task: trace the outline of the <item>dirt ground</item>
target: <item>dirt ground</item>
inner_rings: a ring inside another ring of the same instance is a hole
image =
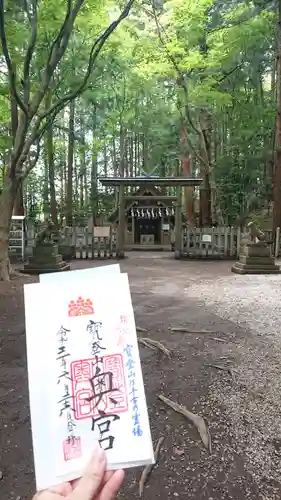
[[[191,286],[207,283],[209,288],[221,276],[231,276],[229,262],[184,262],[172,260],[171,254],[145,254],[133,253],[121,263],[122,271],[128,272],[137,326],[147,330],[139,334],[162,342],[173,353],[169,360],[163,354],[141,346],[140,352],[151,426],[154,443],[163,435],[165,439],[158,464],[154,469],[144,491],[145,499],[184,497],[192,499],[271,499],[280,497],[281,481],[257,480],[249,465],[246,433],[245,442],[238,443],[232,420],[222,398],[215,397],[215,389],[237,393],[245,391],[235,378],[234,373],[211,366],[238,367],[245,353],[260,347],[259,340],[251,331],[243,329],[237,323],[219,316],[198,297],[190,298],[186,292]],[[34,491],[34,477],[27,380],[24,315],[22,285],[26,282],[36,281],[36,278],[20,277],[7,284],[0,283],[0,498],[4,500],[19,500],[30,499]],[[186,419],[164,405],[158,398],[159,393],[185,406],[190,410],[202,416],[209,426],[212,442],[212,453],[206,450],[196,430]],[[125,499],[138,498],[138,484],[141,471],[137,470],[126,472],[126,479],[120,498]],[[71,269],[101,265],[101,262],[74,261]],[[190,333],[174,332],[169,329],[184,326]],[[272,453],[279,453],[280,435]],[[245,419],[245,427],[253,425],[251,421]]]

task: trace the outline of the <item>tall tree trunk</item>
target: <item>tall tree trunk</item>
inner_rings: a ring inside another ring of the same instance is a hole
[[[74,143],[75,139],[74,134],[75,105],[75,101],[71,101],[69,108],[69,125],[68,148],[67,173],[67,178],[66,201],[66,223],[68,226],[72,226],[73,220],[73,173],[74,147]]]
[[[42,192],[43,199],[43,210],[44,220],[46,221],[49,217],[50,213],[49,194],[49,177],[48,164],[47,149],[45,146],[44,151],[44,172],[43,193]]]
[[[56,201],[55,176],[54,154],[53,143],[53,138],[52,125],[46,131],[46,142],[47,150],[48,164],[49,178],[50,200],[50,204],[51,218],[54,223],[58,228],[57,202]]]
[[[79,173],[78,166],[76,161],[74,161],[74,196],[73,201],[74,211],[74,215],[76,218],[79,212]]]
[[[211,154],[211,117],[203,109],[199,125],[201,134],[200,135],[200,153],[203,161],[201,162],[200,169],[200,176],[204,180],[200,189],[200,226],[204,227],[208,227],[212,225],[211,208],[211,195],[210,176]]]
[[[116,152],[116,148],[115,137],[113,137],[112,142],[112,157],[113,169],[113,173],[114,177],[117,177],[118,175],[118,165]]]
[[[274,204],[273,211],[273,227],[274,231],[277,227],[281,227],[281,0],[278,0],[278,12],[277,35],[276,73],[276,134],[275,143],[274,166],[273,193],[273,200]]]
[[[114,177],[118,177],[118,163],[117,158],[116,145],[115,138],[113,135],[112,144],[112,157],[113,169],[113,173]],[[115,208],[119,207],[118,206],[118,191],[116,187],[115,188]]]
[[[137,134],[136,152],[136,162],[135,171],[135,175],[138,175],[140,170],[141,160],[141,142],[140,133]]]
[[[142,163],[142,167],[145,172],[148,167],[148,143],[145,132],[143,133],[142,142],[142,148],[143,154]]]
[[[24,204],[23,190],[23,186],[22,181],[19,185],[17,192],[13,209],[13,215],[18,215],[22,216],[25,215]]]
[[[98,212],[98,203],[97,182],[97,160],[96,156],[93,156],[92,160],[91,171],[91,207],[93,220],[93,224],[96,225],[96,223]]]
[[[14,146],[17,131],[18,125],[18,108],[17,103],[14,96],[12,94],[11,99],[11,123],[13,146]],[[13,215],[17,215],[24,216],[23,188],[22,181],[19,185],[14,205],[13,210]]]
[[[52,123],[47,129],[45,133],[45,140],[46,156],[48,164],[49,189],[50,195],[50,208],[51,218],[57,228],[58,226],[57,204],[56,200],[55,179],[54,151],[53,138],[53,134]],[[46,95],[46,107],[48,110],[51,106],[51,102],[52,94],[50,89]]]
[[[185,177],[192,177],[191,164],[191,158],[188,149],[187,139],[186,135],[187,133],[186,129],[182,126],[181,135],[182,162],[182,172]],[[194,188],[187,186],[184,191],[185,193],[185,200],[187,221],[189,226],[195,226],[195,222],[194,199]]]
[[[18,182],[12,177],[7,175],[4,180],[3,189],[0,198],[0,280],[8,281],[10,278],[10,263],[8,254],[9,240],[9,234],[10,232],[13,209],[18,188]]]
[[[61,145],[58,149],[59,174],[60,187],[59,190],[59,212],[58,216],[59,220],[59,223],[65,222],[65,195],[66,189],[65,191],[66,185],[66,164],[65,141],[65,135],[64,131],[60,130],[58,131],[59,141]]]
[[[98,212],[98,203],[97,180],[97,153],[95,144],[96,134],[96,127],[97,111],[96,106],[94,106],[92,124],[92,152],[91,175],[91,206],[93,221],[93,225],[96,225],[97,216]]]
[[[125,193],[123,184],[118,188],[119,194],[119,213],[118,220],[117,243],[117,255],[120,259],[124,257],[125,233],[125,227],[126,223],[125,216],[125,206],[124,195]],[[124,178],[125,170],[125,160],[124,156],[125,150],[125,132],[121,124],[120,131],[120,163],[119,172],[120,178]]]
[[[85,126],[84,121],[83,112],[82,110],[81,115],[80,131],[81,135],[80,155],[80,175],[79,173],[80,181],[80,210],[84,210],[86,204],[84,186],[85,188],[85,175],[86,167],[85,146]]]
[[[107,151],[106,138],[104,138],[103,152],[103,156],[104,172],[104,176],[107,177],[108,175],[108,166]],[[108,192],[108,188],[106,185],[105,190],[105,194],[109,193]]]
[[[134,139],[133,134],[131,134],[130,141],[129,158],[129,167],[130,171],[129,174],[132,178],[134,175]]]

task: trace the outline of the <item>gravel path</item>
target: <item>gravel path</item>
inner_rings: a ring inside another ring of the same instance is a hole
[[[234,368],[235,381],[231,384],[224,384],[217,380],[210,386],[209,400],[226,408],[226,415],[232,423],[232,431],[237,454],[243,454],[247,470],[253,477],[259,487],[268,486],[272,494],[263,498],[280,498],[281,454],[281,412],[280,408],[281,390],[281,293],[281,276],[236,276],[230,274],[216,280],[208,279],[198,284],[191,283],[185,290],[185,297],[190,298],[196,298],[202,301],[206,308],[211,308],[214,313],[248,330],[249,334],[243,341],[233,345],[232,354],[236,354],[237,364]]]
[[[202,299],[208,307],[212,307],[215,313],[224,318],[235,322],[241,327],[245,327],[259,334],[266,335],[281,335],[281,303],[280,299],[281,285],[281,275],[266,276],[262,275],[252,276],[248,275],[244,276],[230,275],[214,280],[214,278],[205,280],[204,283],[194,284],[185,289],[185,296],[192,298]]]
[[[150,349],[141,347],[141,358],[151,425],[154,442],[163,434],[165,438],[159,466],[154,469],[145,491],[145,500],[184,498],[195,500],[273,500],[281,498],[281,414],[279,407],[281,388],[281,371],[280,304],[281,276],[237,276],[230,272],[231,262],[175,261],[170,254],[133,253],[121,263],[122,271],[128,271],[137,325],[146,329],[146,335],[165,344],[174,353],[170,361]],[[0,434],[0,498],[30,500],[34,488],[27,383],[22,285],[28,278],[23,276],[9,284],[0,284],[0,428],[6,430]],[[156,396],[161,393],[184,405],[192,411],[201,415],[209,425],[213,447],[212,454],[207,453],[195,429],[179,415],[163,406]],[[139,499],[138,488],[139,470],[126,473],[126,482],[119,499]],[[76,261],[71,265],[76,269],[99,265],[100,262]],[[185,325],[190,333],[173,333],[169,327]],[[216,370],[216,364],[232,369],[233,377],[226,371]]]

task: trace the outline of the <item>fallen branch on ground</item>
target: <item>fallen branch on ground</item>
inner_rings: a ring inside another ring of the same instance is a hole
[[[147,329],[137,326],[136,327],[136,331],[140,333],[148,332],[147,331]]]
[[[184,333],[201,334],[215,334],[218,332],[202,330],[195,331],[185,327],[171,327],[169,330],[173,332]]]
[[[211,454],[212,451],[211,438],[209,430],[203,418],[200,416],[191,412],[185,407],[169,399],[162,395],[158,395],[158,399],[159,399],[176,412],[181,414],[191,422],[196,428],[206,449],[208,449]]]
[[[156,347],[155,347],[150,344],[147,343],[145,339],[138,337],[138,343],[146,347],[148,347],[152,349],[152,350],[156,350]]]
[[[149,478],[154,467],[158,464],[160,456],[161,447],[164,441],[164,436],[161,436],[159,439],[154,452],[154,456],[155,462],[154,464],[150,464],[145,467],[141,475],[141,477],[139,483],[139,496],[142,497],[144,489],[144,487],[148,481]]]
[[[163,352],[167,357],[171,357],[171,351],[168,350],[163,344],[158,341],[149,338],[145,338],[141,337],[142,338],[138,338],[138,342],[143,345],[150,348],[155,350],[157,349]]]
[[[210,364],[206,366],[212,367],[221,371],[226,371],[231,376],[233,380],[235,379],[233,371],[230,367],[226,367],[221,365]]]
[[[212,337],[212,340],[219,342],[224,343],[228,342],[228,340],[221,339],[216,337]]]

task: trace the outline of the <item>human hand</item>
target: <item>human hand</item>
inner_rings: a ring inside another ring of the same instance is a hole
[[[113,500],[121,487],[124,477],[124,470],[110,471],[106,471],[106,456],[104,451],[99,447],[97,447],[83,475],[80,479],[71,482],[67,482],[55,487],[43,491],[38,493],[34,496],[33,500],[62,500],[63,497],[67,500]]]

